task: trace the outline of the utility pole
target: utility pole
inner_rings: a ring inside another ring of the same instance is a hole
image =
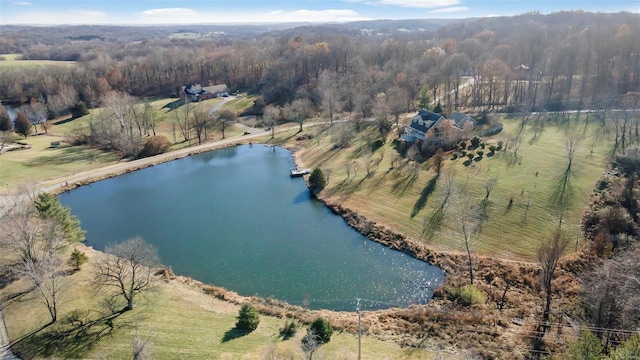
[[[358,360],[361,360],[361,313],[360,304],[360,300],[358,297],[357,302],[357,309],[356,307],[358,318]]]

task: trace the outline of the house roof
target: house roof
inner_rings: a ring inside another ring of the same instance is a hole
[[[421,109],[418,113],[417,115],[421,117],[423,121],[433,121],[435,122],[443,118],[443,116],[439,114],[429,111],[425,109]]]
[[[193,95],[198,95],[206,93],[216,93],[228,91],[228,88],[226,84],[222,84],[203,87],[199,84],[188,84],[183,87],[184,92]]]
[[[456,126],[460,128],[462,128],[464,124],[464,123],[469,121],[475,124],[475,120],[474,120],[470,117],[468,115],[457,112],[453,112],[448,118],[455,121]]]
[[[219,85],[215,85],[204,87],[203,86],[203,90],[207,92],[214,93],[224,92],[228,91],[228,88],[226,84],[217,84]]]
[[[416,116],[413,117],[410,127],[418,131],[425,133],[431,128],[439,123],[443,119],[444,119],[442,115],[423,109],[421,109]]]

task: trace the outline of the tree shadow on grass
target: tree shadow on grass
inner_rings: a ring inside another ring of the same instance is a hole
[[[235,327],[225,332],[224,336],[222,339],[222,343],[223,343],[242,337],[247,335],[251,333],[251,331],[245,330],[241,330]]]
[[[406,190],[418,179],[418,171],[407,171],[405,176],[399,179],[392,187],[392,192],[401,195],[403,195]]]
[[[430,238],[434,236],[436,232],[440,229],[446,212],[447,204],[446,199],[439,207],[431,216],[426,223],[424,227],[422,235],[430,239]]]
[[[554,188],[551,196],[549,200],[550,205],[554,206],[561,211],[569,205],[574,194],[573,187],[571,181],[573,174],[571,167],[569,164],[562,175],[558,180]]]
[[[331,196],[335,194],[340,194],[341,198],[345,199],[349,197],[356,192],[361,189],[363,183],[367,178],[366,174],[365,176],[361,178],[357,182],[355,176],[344,180],[335,186],[329,191],[327,191],[327,195]]]
[[[56,154],[40,156],[25,163],[27,166],[36,167],[46,165],[60,165],[85,161],[92,162],[99,161],[102,157],[110,155],[109,153],[99,152],[95,150],[76,146],[72,146],[66,147],[55,153]]]
[[[86,322],[75,322],[68,324],[57,323],[45,325],[39,329],[20,338],[11,346],[12,350],[22,358],[84,358],[86,355],[103,337],[111,335],[114,328],[114,320],[123,313],[119,312]]]
[[[411,217],[413,217],[419,213],[425,206],[427,201],[430,196],[435,190],[437,182],[439,175],[436,175],[428,181],[420,196],[414,205],[414,207],[411,213]]]

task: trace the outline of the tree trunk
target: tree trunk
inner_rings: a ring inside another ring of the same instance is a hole
[[[470,283],[473,284],[474,279],[473,274],[472,262],[472,258],[470,250],[468,243],[468,239],[466,242],[465,240],[465,244],[468,257],[468,267],[470,279]]]

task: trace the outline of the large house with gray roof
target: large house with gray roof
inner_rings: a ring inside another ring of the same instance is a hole
[[[195,102],[223,96],[228,96],[228,89],[227,85],[223,84],[219,85],[215,85],[204,87],[199,84],[188,84],[181,87],[179,96],[186,101]]]
[[[476,125],[476,121],[467,115],[456,112],[453,113],[447,118],[439,114],[429,111],[425,109],[421,109],[412,119],[411,123],[405,127],[404,133],[401,135],[401,139],[408,142],[425,141],[431,139],[437,139],[447,141],[457,141],[461,139],[469,137]]]

